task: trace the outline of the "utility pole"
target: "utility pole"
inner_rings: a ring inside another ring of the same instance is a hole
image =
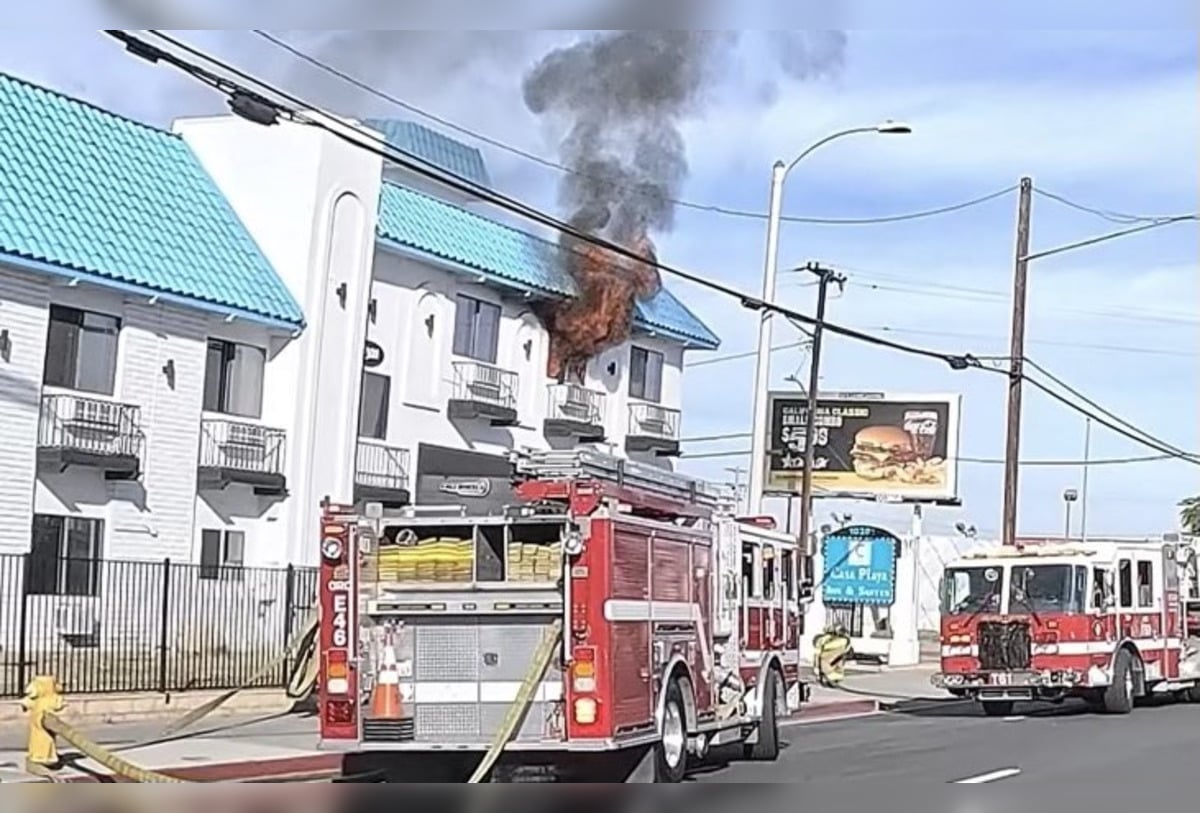
[[[1090,417],[1085,421],[1084,456],[1081,490],[1081,515],[1080,519],[1081,541],[1087,542],[1087,536],[1088,492],[1089,480],[1092,421]]]
[[[812,479],[815,456],[814,441],[822,343],[828,286],[831,282],[843,287],[846,280],[844,275],[810,262],[804,269],[818,276],[819,284],[818,299],[812,338],[812,350],[809,385],[806,394],[806,417],[804,425],[804,458],[802,474],[799,539],[802,546],[808,544],[812,511]]]
[[[1002,544],[1008,546],[1015,545],[1016,536],[1023,373],[1023,368],[1032,193],[1032,179],[1024,176],[1020,182],[1020,187],[1017,219],[1009,374],[1002,524]]]

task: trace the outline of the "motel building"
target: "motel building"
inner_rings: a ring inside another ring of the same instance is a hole
[[[198,601],[217,586],[255,591],[257,604],[237,635],[252,635],[295,585],[237,578],[239,571],[316,565],[320,501],[327,497],[403,504],[459,503],[485,510],[507,501],[508,450],[590,447],[665,467],[679,451],[683,356],[688,350],[715,350],[719,339],[668,290],[639,306],[632,340],[592,360],[583,379],[561,384],[546,378],[548,337],[531,308],[536,301],[572,296],[574,285],[558,263],[556,245],[483,216],[483,203],[443,190],[317,128],[286,123],[265,127],[231,116],[179,120],[170,132],[148,127],[13,77],[0,75],[0,466],[0,655],[14,644],[13,618],[34,613],[40,639],[149,635],[162,621],[135,619],[138,599],[167,589],[196,591],[171,613],[204,614]],[[410,121],[364,122],[399,149],[486,187],[489,177],[481,152]],[[195,636],[229,634],[230,618],[189,620]]]

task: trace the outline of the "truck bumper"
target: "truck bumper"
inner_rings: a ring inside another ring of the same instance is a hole
[[[949,691],[971,694],[991,694],[995,692],[1006,692],[1023,694],[1065,692],[1086,686],[1086,675],[1072,669],[1060,670],[1042,670],[960,672],[938,672],[931,675],[931,682],[935,687]]]

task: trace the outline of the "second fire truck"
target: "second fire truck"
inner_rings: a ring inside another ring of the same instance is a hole
[[[739,745],[750,760],[773,760],[779,755],[779,722],[808,697],[798,669],[804,605],[811,593],[811,552],[764,521],[737,520],[698,480],[587,451],[526,453],[514,457],[516,503],[497,515],[469,515],[459,506],[410,507],[393,511],[327,508],[322,523],[320,728],[323,747],[370,759],[371,767],[453,782],[452,767],[476,768],[473,780],[531,769],[562,777],[592,776],[613,768],[637,781],[676,782],[714,746]]]
[[[1095,709],[1117,714],[1130,713],[1137,698],[1153,694],[1172,694],[1187,701],[1200,702],[1200,583],[1197,576],[1197,546],[1189,540],[1174,542],[1108,542],[1027,544],[967,555],[946,568],[942,586],[941,669],[932,682],[956,695],[977,700],[989,716],[1008,716],[1016,701],[1061,701],[1069,697],[1080,697]]]

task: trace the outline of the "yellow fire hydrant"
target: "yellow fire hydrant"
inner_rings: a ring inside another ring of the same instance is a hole
[[[816,653],[817,676],[820,683],[826,686],[838,685],[844,678],[844,665],[851,648],[851,640],[842,627],[833,627],[815,637],[814,646]]]
[[[55,678],[51,676],[38,676],[33,679],[26,688],[21,704],[23,708],[29,715],[29,734],[27,750],[27,760],[31,765],[47,767],[58,766],[59,760],[55,736],[45,728],[45,718],[48,713],[56,714],[62,711],[66,705]]]

